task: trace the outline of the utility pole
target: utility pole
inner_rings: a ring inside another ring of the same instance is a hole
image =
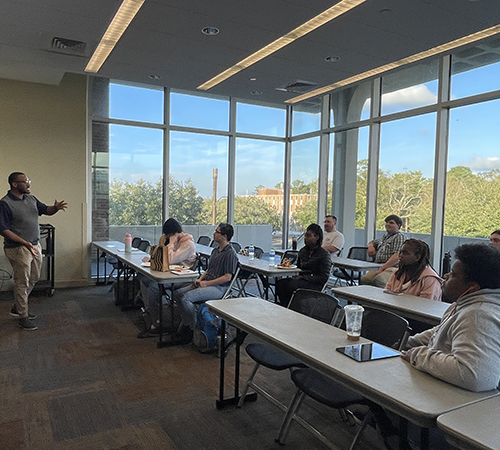
[[[217,168],[213,168],[213,185],[212,206],[212,225],[216,225],[216,214],[217,190],[217,186],[218,170]]]

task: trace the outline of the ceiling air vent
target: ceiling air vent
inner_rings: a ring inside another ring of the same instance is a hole
[[[302,94],[311,91],[319,85],[317,83],[301,80],[295,80],[284,85],[277,87],[276,90],[287,92],[290,92],[296,94]]]
[[[51,42],[50,51],[71,55],[80,56],[84,56],[87,45],[85,42],[62,38],[58,37],[54,37]]]

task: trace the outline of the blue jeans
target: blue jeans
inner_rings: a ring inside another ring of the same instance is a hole
[[[196,304],[200,304],[209,300],[222,299],[227,287],[223,286],[212,286],[197,288],[192,284],[189,285],[178,289],[174,293],[174,299],[179,307],[183,325],[189,327],[194,330],[196,322]]]

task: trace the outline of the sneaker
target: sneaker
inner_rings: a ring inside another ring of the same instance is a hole
[[[13,307],[12,308],[10,312],[10,315],[13,317],[19,318],[19,314],[16,309],[17,308]],[[32,320],[36,319],[37,317],[36,315],[29,313],[28,314],[28,318]]]
[[[26,317],[24,317],[19,319],[19,326],[24,330],[32,331],[33,330],[37,330],[37,326],[32,322],[30,318]]]

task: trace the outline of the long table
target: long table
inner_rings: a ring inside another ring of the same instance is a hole
[[[256,258],[252,260],[247,256],[238,254],[238,257],[241,268],[250,272],[257,274],[261,278],[264,288],[264,295],[266,299],[269,298],[269,278],[278,278],[286,276],[291,276],[299,274],[301,271],[298,267],[292,268],[282,268],[275,266],[270,266],[268,261]],[[199,254],[205,257],[209,257],[214,248],[196,243],[196,249]]]
[[[161,287],[159,295],[159,318],[160,322],[157,348],[176,344],[175,335],[173,324],[174,315],[172,310],[171,321],[170,340],[166,341],[162,338],[165,330],[163,323],[163,309],[162,296],[165,292],[165,287],[169,287],[171,292],[170,298],[173,299],[173,288],[174,284],[194,281],[198,278],[198,273],[190,274],[186,273],[180,274],[176,274],[169,272],[154,271],[149,268],[142,265],[142,260],[145,256],[149,256],[147,253],[139,251],[133,251],[129,253],[118,251],[118,249],[123,248],[123,244],[116,241],[102,241],[98,242],[93,242],[94,246],[99,250],[107,252],[118,259],[124,265],[131,269],[136,273],[140,273],[156,283]],[[173,301],[170,306],[173,308]]]
[[[346,279],[346,283],[349,285],[356,285],[356,280],[358,284],[362,273],[371,270],[378,270],[383,264],[373,262],[354,259],[343,257],[337,257],[332,257],[332,262],[335,268],[339,268],[344,275]],[[354,271],[358,273],[357,281],[354,275]]]
[[[241,331],[252,334],[295,357],[314,369],[331,378],[402,417],[401,432],[405,438],[407,420],[425,429],[435,427],[437,416],[453,410],[498,395],[498,390],[479,393],[470,392],[437,379],[423,372],[417,370],[400,358],[392,358],[362,363],[358,363],[336,351],[337,347],[352,345],[352,341],[348,340],[344,331],[264,300],[253,298],[240,298],[206,302],[211,311],[223,320],[235,326]],[[218,409],[229,403],[234,403],[239,397],[239,364],[240,340],[237,339],[235,365],[234,398],[224,399],[224,358],[221,356]],[[360,343],[369,342],[361,337]],[[424,446],[429,443],[424,440]]]
[[[447,439],[450,443],[460,449],[477,450],[500,450],[500,428],[497,421],[500,417],[500,397],[493,397],[458,409],[439,416],[437,420],[438,427],[444,431]]]
[[[358,303],[358,304],[378,307],[395,313],[407,318],[415,320],[434,326],[439,324],[444,313],[450,304],[446,303],[406,294],[397,295],[385,292],[382,288],[368,285],[331,288],[333,294],[350,302]]]

